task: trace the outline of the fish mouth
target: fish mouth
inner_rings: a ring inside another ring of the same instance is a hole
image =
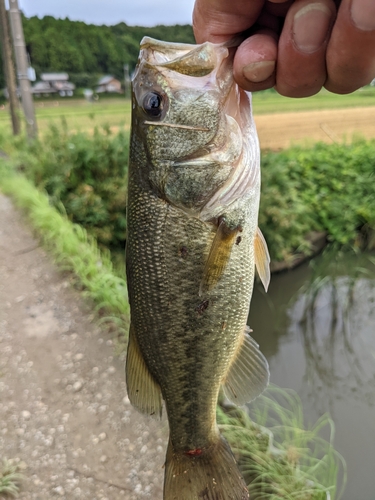
[[[140,60],[144,60],[149,66],[156,66],[168,69],[186,76],[196,77],[200,77],[208,75],[217,68],[221,61],[227,57],[228,51],[224,44],[213,44],[208,42],[198,45],[160,41],[149,37],[144,37],[140,44]]]
[[[147,121],[142,122],[147,125],[160,126],[183,129],[188,130],[203,131],[207,132],[211,130],[210,129],[203,127],[178,124],[163,122]]]

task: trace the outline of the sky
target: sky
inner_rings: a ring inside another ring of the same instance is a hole
[[[51,15],[58,18],[63,18],[68,17],[72,20],[79,20],[91,24],[116,24],[122,21],[130,25],[153,26],[159,24],[190,24],[194,0],[66,0],[62,1],[56,0],[18,0],[19,7],[27,17],[35,16],[42,17],[46,15]]]

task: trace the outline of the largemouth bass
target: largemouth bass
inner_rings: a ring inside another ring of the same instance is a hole
[[[247,488],[228,444],[220,434],[216,421],[216,406],[221,385],[229,399],[240,406],[260,395],[269,381],[268,365],[246,326],[253,285],[255,264],[266,287],[269,281],[269,258],[266,244],[257,226],[260,189],[260,165],[258,140],[251,112],[250,96],[235,85],[231,69],[234,50],[209,43],[198,45],[164,43],[147,37],[142,40],[140,56],[133,81],[132,120],[128,196],[128,231],[126,255],[131,321],[126,370],[127,388],[130,401],[142,413],[160,418],[164,401],[169,422],[170,436],[165,465],[164,500],[242,500],[248,498]]]

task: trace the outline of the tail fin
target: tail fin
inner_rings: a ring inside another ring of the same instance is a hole
[[[209,448],[188,453],[175,452],[169,441],[165,467],[164,500],[248,500],[249,496],[245,482],[238,468],[231,450],[226,440],[221,435],[218,442]]]

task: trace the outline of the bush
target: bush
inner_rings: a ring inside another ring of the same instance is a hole
[[[126,229],[126,204],[128,145],[128,135],[121,131],[116,135],[111,134],[109,127],[94,130],[93,137],[87,133],[78,133],[70,134],[64,125],[61,129],[53,126],[43,140],[29,144],[16,155],[16,161],[28,178],[38,186],[44,188],[49,195],[52,204],[67,214],[70,220],[83,226],[98,240],[99,244],[112,248],[124,248]]]
[[[326,231],[330,241],[343,245],[355,245],[358,229],[364,226],[375,228],[375,186],[374,182],[375,164],[375,141],[358,140],[349,145],[343,144],[330,145],[319,143],[308,149],[294,147],[279,153],[264,152],[262,159],[262,190],[259,219],[259,224],[267,240],[272,260],[283,260],[296,251],[303,251],[309,254],[309,245],[305,237],[311,231]]]

